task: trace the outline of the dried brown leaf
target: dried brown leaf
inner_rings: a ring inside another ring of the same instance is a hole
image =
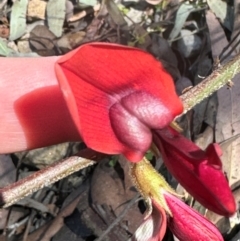
[[[218,97],[219,103],[217,115],[216,133],[216,141],[222,143],[223,155],[222,159],[224,167],[224,169],[227,173],[230,185],[231,185],[240,180],[240,174],[239,176],[240,168],[240,164],[239,160],[240,152],[240,138],[232,139],[235,135],[236,136],[240,134],[240,111],[239,107],[240,87],[240,81],[234,81],[234,86],[230,89],[226,86],[218,91]],[[233,79],[235,80],[239,79],[239,74]]]
[[[34,51],[41,55],[45,56],[56,55],[58,55],[57,54],[54,49],[56,42],[56,36],[46,27],[48,26],[37,25],[37,26],[33,28],[33,29],[30,33],[30,37],[29,39],[30,45],[33,50]]]
[[[206,19],[209,31],[210,41],[211,41],[212,53],[213,58],[215,61],[217,57],[218,58],[223,49],[227,46],[228,42],[224,31],[218,20],[214,14],[209,10],[206,13]]]
[[[95,205],[104,205],[108,206],[112,209],[116,216],[120,215],[122,211],[126,208],[126,206],[131,199],[136,196],[137,193],[134,189],[131,180],[129,180],[129,176],[128,161],[121,161],[121,165],[118,164],[114,167],[109,166],[109,160],[105,160],[101,161],[95,170],[92,179],[91,190],[91,194],[92,200]],[[128,228],[130,232],[134,232],[138,226],[140,221],[142,220],[142,216],[138,209],[137,205],[136,205],[130,209],[122,221],[124,223],[128,223]]]
[[[240,6],[240,0],[234,0],[234,17],[233,30],[231,34],[231,39],[236,38],[231,44],[232,48],[234,48],[237,54],[240,50],[240,43],[239,45],[240,37],[240,16],[239,12]]]
[[[71,50],[76,47],[79,46],[82,41],[86,35],[86,32],[82,31],[77,31],[79,32],[69,33],[68,33],[62,36],[57,42],[58,47],[66,49]]]

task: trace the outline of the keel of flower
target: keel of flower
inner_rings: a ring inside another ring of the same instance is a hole
[[[167,224],[176,237],[181,241],[223,241],[222,236],[214,225],[194,210],[180,200],[175,192],[166,182],[162,176],[160,176],[147,160],[143,159],[142,161],[132,165],[131,172],[132,180],[144,198],[148,201],[147,205],[150,206],[150,210],[140,226],[130,241],[160,241],[163,239],[166,229],[166,224]]]

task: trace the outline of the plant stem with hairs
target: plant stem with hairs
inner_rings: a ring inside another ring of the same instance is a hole
[[[240,71],[240,55],[238,55],[224,65],[220,67],[213,71],[211,75],[206,78],[199,84],[180,96],[184,106],[184,111],[181,115],[192,109],[193,107],[211,95],[216,91],[232,80]]]

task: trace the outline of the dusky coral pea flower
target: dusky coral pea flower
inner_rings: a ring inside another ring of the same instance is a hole
[[[190,151],[193,143],[184,141],[180,138],[167,138],[166,129],[161,131],[165,127],[182,111],[182,105],[175,92],[172,79],[160,63],[147,53],[141,50],[120,45],[101,43],[93,43],[84,45],[73,51],[63,56],[42,58],[1,58],[0,117],[1,121],[0,130],[1,139],[0,152],[4,153],[35,148],[72,140],[84,140],[89,147],[98,151],[111,154],[122,153],[132,162],[139,161],[151,144],[152,138],[152,132],[154,132],[155,140],[163,154],[164,159],[169,169],[185,188],[202,203],[213,210],[224,215],[231,215],[235,209],[234,201],[227,184],[220,169],[219,159],[217,155],[207,155],[195,147],[193,148],[194,152],[188,153],[188,147]],[[174,157],[172,153],[176,154],[176,160],[174,163]],[[201,171],[201,180],[197,175]],[[192,160],[196,164],[190,164]]]
[[[0,129],[2,146],[0,148],[1,153],[30,149],[72,140],[82,140],[91,148],[98,151],[111,154],[123,153],[131,161],[135,162],[141,160],[145,152],[149,147],[152,141],[152,129],[160,129],[166,126],[173,120],[175,116],[181,113],[183,108],[180,100],[175,93],[175,88],[171,77],[165,70],[160,62],[156,60],[149,54],[139,49],[114,44],[102,43],[91,43],[82,46],[61,57],[33,58],[1,58],[1,81],[0,96],[1,110],[0,114],[1,120],[1,125]],[[64,102],[65,98],[67,106]]]
[[[212,144],[204,151],[202,150],[192,142],[170,127],[159,130],[154,131],[154,142],[159,149],[163,158],[165,164],[170,172],[186,190],[204,206],[217,213],[224,216],[232,216],[236,210],[236,203],[232,194],[225,176],[222,170],[222,164],[219,155],[221,155],[221,148],[216,144]]]
[[[112,154],[124,154],[128,160],[135,162],[141,160],[145,153],[149,148],[152,141],[152,129],[161,129],[171,123],[175,116],[181,113],[183,109],[182,104],[175,92],[175,88],[171,77],[165,70],[160,62],[155,60],[151,55],[139,49],[112,44],[100,43],[86,44],[57,60],[55,67],[57,76],[68,106],[74,121],[85,143],[93,149],[102,152]]]
[[[215,160],[216,155],[209,154],[205,156],[190,144],[181,145],[181,139],[169,137],[164,128],[169,125],[176,116],[182,112],[182,105],[180,100],[176,95],[172,79],[160,63],[147,53],[138,49],[118,45],[101,43],[94,43],[84,45],[66,55],[58,57],[41,58],[1,59],[0,113],[1,125],[0,130],[2,143],[0,152],[5,153],[44,146],[71,140],[83,140],[91,148],[98,151],[111,154],[123,154],[132,162],[140,161],[152,142],[152,133],[154,132],[155,141],[162,152],[165,161],[170,170],[183,185],[191,193],[204,204],[209,203],[209,207],[219,213],[230,216],[235,210],[235,205],[228,186],[223,180],[223,175],[218,175],[219,169],[215,172],[209,168],[210,164],[219,168],[218,158]],[[169,215],[173,215],[171,220],[173,233],[176,226],[180,233],[175,232],[178,237],[189,237],[185,235],[184,222],[181,218],[189,213],[194,217],[193,212],[179,209],[184,214],[174,215],[174,206],[170,208],[172,199],[162,194],[160,199]],[[158,199],[151,196],[152,201],[158,211],[156,216],[160,217],[163,213],[159,206]],[[212,179],[216,184],[216,177],[220,178],[214,189],[210,188]],[[163,215],[157,226],[164,227],[165,219]],[[160,239],[165,232],[161,231],[160,234],[155,232],[155,240]],[[182,169],[189,176],[177,178]],[[202,161],[203,165],[199,162],[191,164],[189,169],[187,162],[192,162],[196,159]],[[173,156],[170,152],[176,153],[177,164],[172,162]],[[197,180],[197,186],[188,188],[188,183],[192,183]],[[192,153],[181,151],[181,147],[190,149]],[[205,190],[209,191],[210,197],[204,194]],[[214,237],[215,232],[210,240],[221,240]],[[214,190],[217,194],[214,200],[215,193],[209,190]],[[150,193],[157,191],[151,188]],[[200,230],[205,227],[199,224]],[[195,217],[191,223],[197,222]],[[198,179],[197,173],[202,173]],[[209,228],[207,224],[205,228]]]
[[[165,235],[167,225],[176,237],[181,241],[223,241],[222,236],[214,225],[197,212],[188,206],[179,199],[174,191],[166,182],[163,177],[160,176],[146,159],[141,160],[143,161],[137,163],[132,166],[131,171],[132,178],[134,183],[143,196],[147,201],[149,210],[145,219],[132,237],[131,241],[161,241]]]

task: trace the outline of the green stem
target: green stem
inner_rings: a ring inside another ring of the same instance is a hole
[[[213,94],[216,91],[232,80],[234,76],[240,72],[240,55],[238,55],[235,57],[230,61],[224,65],[213,71],[212,74],[205,79],[199,84],[188,91],[182,95],[180,97],[183,103],[184,108],[184,112],[180,115],[184,114],[206,98]]]

